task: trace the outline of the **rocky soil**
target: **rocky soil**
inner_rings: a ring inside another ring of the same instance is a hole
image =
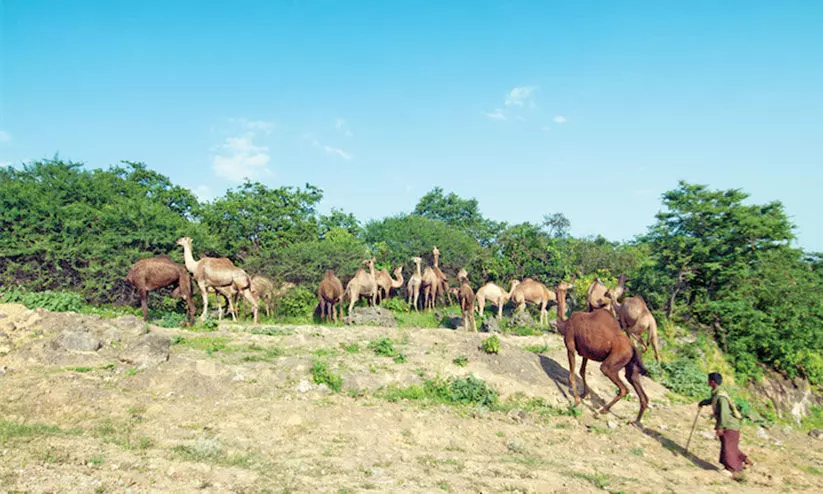
[[[364,326],[272,326],[224,325],[208,333],[148,326],[135,317],[104,319],[94,316],[29,310],[17,304],[0,306],[0,492],[524,492],[823,492],[823,440],[789,428],[744,428],[742,447],[757,463],[739,484],[717,469],[718,445],[708,421],[701,418],[688,454],[684,449],[697,408],[647,378],[643,381],[652,402],[641,429],[626,424],[636,414],[638,403],[634,397],[615,406],[612,413],[601,417],[594,410],[616,391],[593,364],[588,372],[592,395],[580,408],[582,416],[568,415],[569,398],[565,350],[559,336],[523,337],[502,334],[500,355],[487,355],[477,348],[486,335],[446,329],[411,329]],[[471,375],[480,377],[500,392],[503,409],[438,404],[418,399],[391,401],[384,396],[387,389],[423,383],[428,378]],[[321,360],[344,381],[340,393],[314,383],[310,370],[314,360]],[[405,360],[376,355],[367,345],[381,337],[391,338]],[[524,350],[526,346],[543,347],[540,355]],[[544,400],[540,407],[528,403],[533,396]]]

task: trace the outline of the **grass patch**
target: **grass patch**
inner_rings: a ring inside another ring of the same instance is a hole
[[[593,473],[593,474],[581,472],[567,472],[565,473],[571,477],[581,479],[589,482],[599,489],[606,489],[610,481],[609,477],[607,475],[597,472]]]
[[[488,354],[498,354],[500,350],[500,343],[499,339],[496,334],[491,337],[484,339],[481,345],[481,349]]]
[[[0,444],[4,444],[9,441],[20,439],[25,440],[33,439],[38,437],[59,436],[70,436],[83,434],[80,429],[71,429],[65,430],[55,426],[36,423],[22,423],[0,419]]]
[[[342,385],[342,377],[329,371],[328,362],[324,361],[325,360],[314,359],[312,363],[311,374],[315,384],[325,384],[331,389],[336,392],[340,392]]]
[[[551,417],[566,416],[579,417],[584,413],[570,404],[565,407],[559,407],[552,405],[543,398],[535,397],[526,397],[521,393],[517,393],[506,400],[497,404],[496,411],[507,412],[513,410],[522,410],[533,414],[547,422]]]
[[[377,393],[377,396],[384,398],[392,402],[397,402],[403,400],[454,405],[484,406],[492,407],[497,403],[498,397],[497,391],[487,385],[482,379],[472,376],[464,378],[450,378],[446,380],[439,378],[425,380],[422,386],[413,384],[407,387],[400,387],[392,385]]]
[[[440,311],[413,311],[409,312],[393,312],[398,323],[398,328],[438,328],[440,324],[441,320],[435,317],[435,313]],[[450,314],[459,314],[459,309],[454,308],[457,306],[451,306],[445,310]]]
[[[256,455],[247,454],[231,453],[225,451],[216,438],[201,438],[188,445],[179,445],[172,448],[173,454],[178,458],[184,460],[205,463],[210,463],[223,466],[250,468],[256,464]]]
[[[359,345],[355,343],[351,344],[342,344],[341,342],[341,347],[345,353],[352,354],[357,353],[361,350],[360,349]]]
[[[528,345],[523,347],[524,350],[537,354],[540,354],[549,350],[549,346],[546,344],[542,344],[544,345]]]
[[[538,336],[543,334],[543,330],[537,327],[533,327],[515,326],[517,327],[508,328],[505,333],[521,336]]]
[[[283,351],[277,347],[261,347],[257,345],[251,345],[245,349],[253,353],[249,355],[244,355],[241,360],[247,362],[270,361],[283,355]]]
[[[460,367],[465,367],[468,363],[468,358],[465,356],[459,356],[452,360],[454,364]]]
[[[203,336],[187,338],[176,336],[172,340],[172,345],[178,345],[201,351],[205,351],[208,355],[225,350],[228,346],[230,339],[227,337],[213,337]]]
[[[153,446],[152,441],[146,436],[133,437],[133,428],[131,424],[114,424],[111,420],[107,420],[96,426],[92,431],[93,435],[99,438],[104,442],[116,445],[124,449],[132,450],[136,449],[145,450]]]
[[[394,348],[394,344],[390,338],[386,337],[381,337],[369,343],[368,348],[372,349],[376,355],[393,358],[396,363],[406,363],[406,355]]]
[[[799,466],[798,468],[803,471],[812,475],[821,476],[823,476],[823,470],[819,469],[819,468],[812,466],[808,465],[810,466]]]
[[[275,336],[285,336],[294,334],[296,330],[289,328],[266,327],[264,328],[260,328],[252,329],[250,333],[258,335]]]

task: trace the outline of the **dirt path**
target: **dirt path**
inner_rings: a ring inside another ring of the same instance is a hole
[[[105,320],[91,316],[28,311],[19,306],[0,306],[0,325],[10,350],[0,357],[0,491],[55,492],[364,492],[732,492],[823,491],[823,443],[795,431],[776,428],[759,437],[754,428],[744,428],[742,446],[757,462],[742,486],[715,469],[718,446],[708,421],[701,421],[688,457],[682,451],[696,410],[693,404],[673,404],[675,397],[651,380],[643,381],[652,401],[642,430],[625,424],[637,413],[637,399],[624,400],[607,416],[597,416],[591,406],[614,394],[614,387],[591,365],[588,374],[594,397],[584,403],[582,417],[569,416],[565,352],[557,335],[538,337],[501,336],[502,350],[494,357],[477,349],[485,336],[435,328],[418,330],[359,327],[286,326],[252,328],[234,325],[209,334],[151,326],[149,334],[173,339],[167,362],[139,365],[123,357],[146,336],[142,322],[129,318]],[[438,404],[423,400],[389,401],[384,395],[388,385],[403,388],[437,377],[477,375],[500,392],[504,410]],[[311,382],[312,360],[323,360],[344,382],[338,393]],[[66,331],[98,336],[98,350],[65,350]],[[381,337],[389,337],[406,362],[376,355],[367,345]],[[528,346],[546,346],[540,355],[522,349]],[[545,400],[539,407],[527,402],[533,396]],[[468,362],[462,367],[453,362],[461,356]]]

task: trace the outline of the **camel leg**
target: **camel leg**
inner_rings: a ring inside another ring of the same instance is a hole
[[[498,309],[498,320],[502,320],[503,305],[506,303],[503,301],[498,301],[497,305]]]
[[[257,298],[255,297],[250,288],[246,288],[242,291],[244,298],[248,301],[252,308],[253,314],[253,324],[258,324],[259,320],[259,306]]]
[[[641,423],[641,419],[648,405],[648,398],[641,385],[641,375],[633,361],[626,366],[626,377],[629,381],[637,394],[640,402],[640,408],[635,424],[639,425]]]
[[[628,388],[620,378],[619,375],[619,369],[615,367],[612,363],[607,360],[601,364],[600,368],[602,373],[608,377],[612,382],[618,386],[620,392],[611,401],[600,410],[601,415],[602,414],[608,413],[611,407],[618,401],[628,394]]]
[[[481,318],[483,317],[485,304],[485,298],[481,297],[477,298],[478,307],[479,311],[478,311]]]
[[[575,406],[579,405],[581,400],[579,396],[577,391],[574,372],[575,364],[575,349],[567,349],[568,358],[569,362],[569,378],[570,386],[574,396],[575,402]]]
[[[147,316],[148,314],[147,300],[148,296],[148,290],[139,290],[139,295],[141,299],[141,305],[144,316],[144,321],[148,320]]]
[[[208,305],[208,294],[205,286],[198,279],[197,283],[203,299],[203,312],[201,316],[201,321],[205,321],[207,317]]]
[[[548,325],[548,314],[546,309],[547,301],[548,300],[543,300],[541,305],[540,322],[541,325]]]
[[[659,363],[660,361],[660,356],[659,341],[656,321],[652,318],[648,327],[647,346],[651,345],[654,351],[656,361]]]
[[[585,399],[589,393],[589,389],[587,385],[586,378],[586,367],[588,362],[588,358],[583,358],[581,363],[580,374],[583,384],[583,394],[581,395],[581,399]]]
[[[350,292],[349,290],[350,302],[348,312],[349,316],[351,316],[353,308],[355,304],[355,303],[359,298],[359,292],[360,291],[355,288],[351,288]]]

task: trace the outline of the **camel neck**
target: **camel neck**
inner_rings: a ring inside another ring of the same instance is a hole
[[[566,322],[566,290],[557,290],[556,297],[557,295],[557,314],[558,322]]]
[[[439,255],[435,255],[434,258],[433,266],[436,268],[439,268]]]
[[[421,268],[421,264],[420,262],[416,262],[416,273],[418,277],[422,277]]]
[[[404,280],[402,273],[403,272],[396,272],[396,278],[392,280],[392,287],[395,288],[399,288],[403,286]]]
[[[183,247],[184,251],[184,255],[185,265],[188,271],[194,274],[198,265],[198,262],[194,260],[191,247],[187,244],[184,244]]]

